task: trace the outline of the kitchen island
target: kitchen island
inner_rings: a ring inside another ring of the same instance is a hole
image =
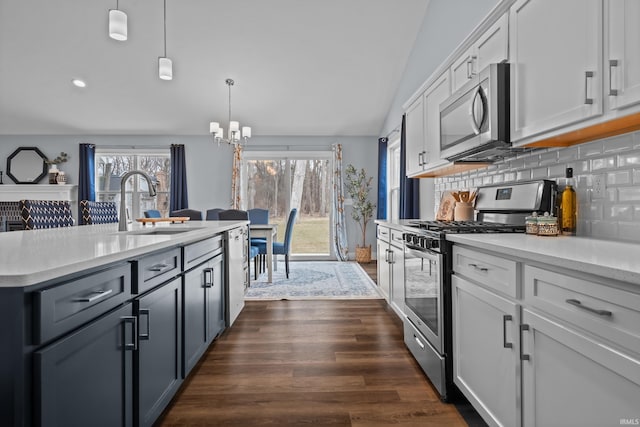
[[[130,231],[118,232],[115,224],[0,233],[0,320],[2,324],[0,354],[0,425],[152,425],[210,344],[229,324],[228,307],[239,303],[228,301],[230,287],[246,287],[247,283],[229,283],[228,259],[245,259],[245,253],[228,253],[228,233],[247,226],[247,221],[191,221],[186,223],[149,227],[133,224]]]

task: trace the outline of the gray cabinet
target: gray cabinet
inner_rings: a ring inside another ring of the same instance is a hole
[[[34,405],[35,413],[33,422],[42,426],[133,426],[133,397],[132,393],[133,375],[133,352],[136,341],[135,335],[136,321],[132,314],[132,305],[128,304],[102,317],[73,333],[34,353]]]
[[[176,278],[168,283],[133,301],[138,321],[138,348],[135,354],[134,364],[137,374],[134,388],[138,426],[150,426],[160,415],[182,383],[182,288],[180,278]]]
[[[185,273],[183,280],[184,335],[183,364],[183,376],[186,377],[216,336],[225,329],[223,266],[223,255],[220,253],[215,257]]]

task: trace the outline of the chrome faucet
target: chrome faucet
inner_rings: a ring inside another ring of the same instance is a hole
[[[128,227],[127,227],[126,202],[126,195],[125,188],[127,179],[132,176],[137,174],[143,176],[147,181],[149,189],[149,195],[152,197],[156,196],[156,188],[148,174],[143,171],[137,170],[133,170],[124,174],[121,178],[121,193],[120,202],[119,225],[119,231],[127,231]]]

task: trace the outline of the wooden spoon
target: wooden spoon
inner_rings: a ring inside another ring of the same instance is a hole
[[[459,193],[459,197],[461,202],[466,203],[469,201],[469,191],[462,191],[460,192]]]
[[[461,202],[460,194],[457,192],[451,192],[451,194],[456,201],[457,202]]]

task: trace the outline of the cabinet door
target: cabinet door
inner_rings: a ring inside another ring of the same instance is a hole
[[[521,321],[528,328],[522,335],[522,355],[529,360],[522,360],[523,422],[525,426],[592,426],[621,425],[625,419],[637,420],[639,416],[638,410],[640,399],[640,362],[637,358],[615,350],[562,324],[525,309]]]
[[[206,335],[207,343],[210,343],[215,338],[224,330],[225,326],[224,295],[224,275],[222,257],[218,256],[207,263],[207,267],[205,270],[204,283],[206,294]]]
[[[404,252],[403,248],[399,248],[392,245],[390,247],[391,272],[390,275],[390,289],[392,305],[398,315],[402,318],[404,311]]]
[[[135,319],[132,315],[132,305],[128,304],[98,319],[90,324],[35,353],[34,357],[35,377],[36,414],[34,418],[40,426],[133,426],[133,355],[136,340],[135,333]]]
[[[454,275],[452,279],[453,291],[453,338],[454,382],[470,401],[481,416],[490,424],[506,426],[520,426],[519,403],[519,366],[518,353],[519,345],[517,327],[518,314],[516,304],[464,279]]]
[[[477,58],[475,52],[475,46],[470,48],[455,61],[454,62],[451,67],[451,71],[452,91],[454,92],[461,88],[466,83],[472,79],[477,73],[474,67]]]
[[[135,362],[137,373],[136,392],[138,425],[143,426],[150,426],[158,418],[177,390],[182,380],[181,372],[182,362],[182,322],[181,299],[182,291],[181,280],[178,278],[142,297],[134,302],[138,318],[138,324],[139,344]]]
[[[229,231],[227,235],[227,248],[226,255],[227,275],[227,281],[226,285],[227,291],[227,325],[230,327],[244,307],[244,299],[245,291],[248,286],[249,279],[248,270],[248,257],[246,253],[247,243],[246,227],[243,229],[237,229]]]
[[[609,96],[610,108],[614,109],[626,107],[640,102],[640,27],[638,23],[640,19],[640,3],[636,0],[609,0],[609,47],[609,56],[607,64],[609,68],[610,76],[606,92]]]
[[[425,155],[426,169],[446,163],[448,162],[440,158],[440,104],[446,100],[451,94],[449,76],[447,71],[441,76],[425,91],[425,118],[426,122],[425,137],[426,152]]]
[[[476,64],[475,69],[478,73],[492,63],[500,63],[508,60],[508,14],[505,14],[499,19],[479,38],[475,44],[476,48]]]
[[[419,173],[423,170],[424,159],[423,161],[424,151],[424,112],[423,95],[420,95],[416,101],[406,110],[406,121],[405,125],[406,129],[406,173],[408,177]]]
[[[521,139],[597,116],[602,112],[602,0],[519,0],[512,6],[509,19],[511,57],[512,123],[512,140],[516,142]]]
[[[389,299],[390,272],[389,259],[389,245],[386,241],[378,240],[377,243],[377,256],[378,260],[377,265],[377,280],[378,286],[383,295],[388,301]]]

